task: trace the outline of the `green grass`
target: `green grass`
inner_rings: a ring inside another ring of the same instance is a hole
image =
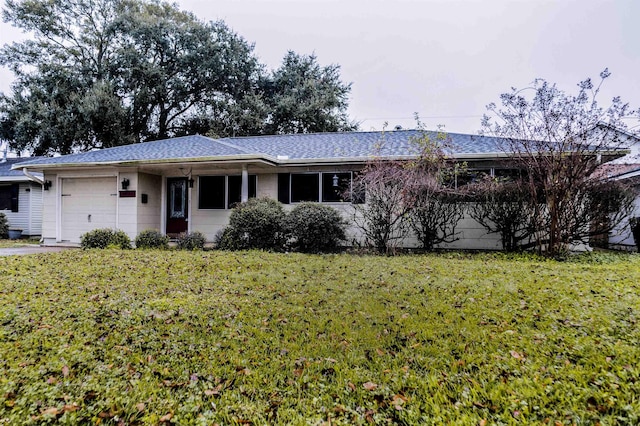
[[[25,238],[23,239],[12,240],[6,239],[0,239],[0,248],[7,248],[22,247],[32,245],[37,245],[40,241],[36,238]]]
[[[340,255],[312,256],[294,254],[96,250],[2,258],[0,271],[0,424],[276,424],[640,424],[640,328],[640,255],[593,255],[562,263],[533,257],[453,254],[388,257]]]

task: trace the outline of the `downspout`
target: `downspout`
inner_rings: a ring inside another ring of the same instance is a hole
[[[38,177],[30,173],[27,168],[23,168],[22,170],[24,175],[30,179],[31,180],[40,184],[40,185],[44,185],[44,181]]]

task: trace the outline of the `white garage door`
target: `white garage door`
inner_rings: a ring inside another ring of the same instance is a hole
[[[94,229],[103,228],[116,228],[117,181],[115,177],[104,177],[102,178],[66,178],[62,180],[61,191],[61,208],[62,212],[61,223],[61,236],[63,241],[79,242],[82,234]]]

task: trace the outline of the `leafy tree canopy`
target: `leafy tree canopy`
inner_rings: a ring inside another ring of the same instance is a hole
[[[320,66],[315,56],[302,56],[289,51],[279,69],[269,73],[254,55],[254,47],[220,21],[206,23],[172,4],[150,0],[7,0],[2,19],[33,35],[29,40],[4,46],[0,51],[0,64],[9,67],[16,75],[11,94],[0,94],[0,117],[2,137],[11,142],[12,148],[42,155],[73,152],[195,133],[223,136],[350,130],[357,127],[346,115],[350,85],[341,82],[338,65]]]

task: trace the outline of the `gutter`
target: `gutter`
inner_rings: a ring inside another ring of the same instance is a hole
[[[26,167],[22,169],[23,174],[28,178],[33,181],[39,183],[40,185],[44,185],[44,180],[43,180],[36,176],[30,173]]]
[[[71,163],[31,163],[23,165],[23,171],[28,168],[38,170],[68,168],[78,168],[99,166],[112,167],[129,167],[141,165],[170,165],[206,163],[210,162],[219,163],[237,163],[253,161],[258,162],[262,162],[271,165],[277,165],[276,160],[267,155],[259,156],[255,155],[241,154],[241,155],[205,157],[148,159],[146,160],[124,160],[102,161],[83,162]],[[14,166],[11,170],[20,168]]]

